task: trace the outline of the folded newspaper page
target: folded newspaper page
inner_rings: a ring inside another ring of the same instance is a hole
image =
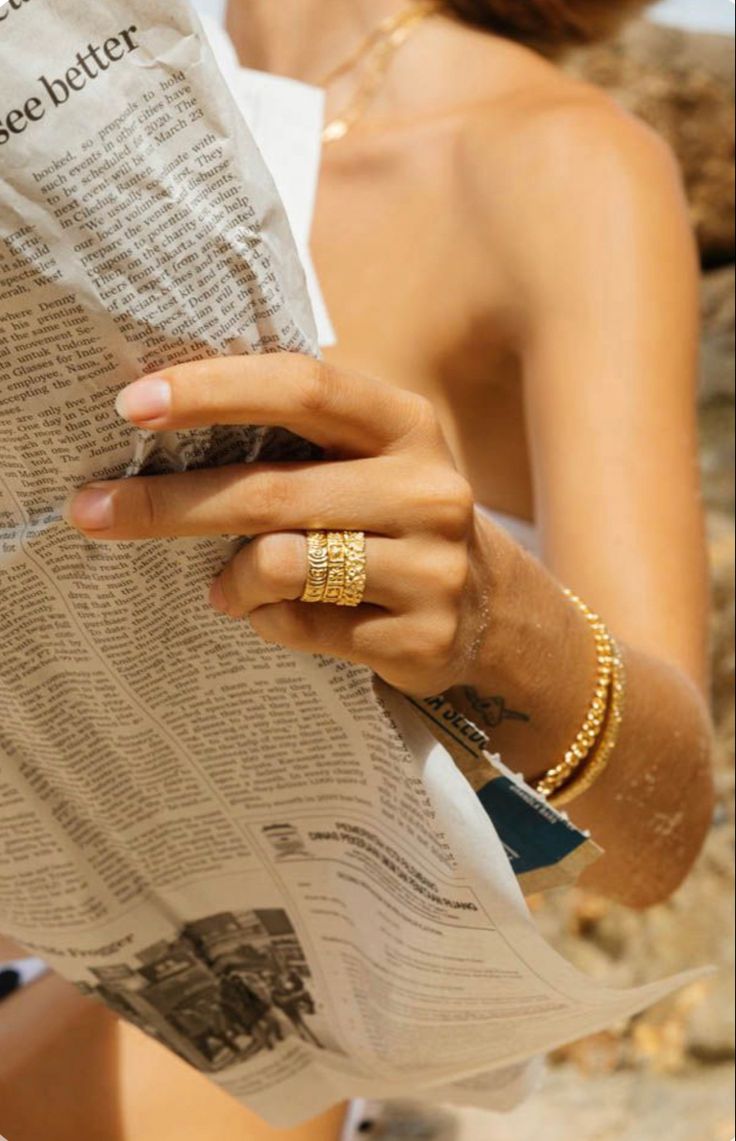
[[[224,27],[224,17],[219,21],[202,14],[200,0],[196,0],[193,6],[200,15],[203,27],[221,72],[243,115],[273,178],[292,230],[306,278],[320,345],[324,348],[335,345],[335,334],[311,257],[311,233],[320,171],[325,101],[324,90],[304,83],[241,67],[231,40]]]
[[[488,815],[525,896],[533,895],[576,882],[584,870],[604,853],[587,831],[580,830],[564,812],[556,809],[518,774],[514,773],[505,766],[500,756],[492,754],[488,735],[459,711],[445,695],[420,700],[405,698],[422,715],[434,737],[443,744],[475,792]]]
[[[278,195],[186,2],[173,0],[9,0],[0,17],[0,930],[197,1067],[277,1126],[291,1126],[347,1097],[417,1094],[502,1109],[519,1102],[538,1078],[538,1055],[641,1009],[703,973],[696,971],[630,991],[607,989],[581,975],[549,948],[535,929],[507,854],[478,796],[416,710],[361,668],[263,645],[246,625],[231,624],[205,606],[206,587],[235,549],[231,539],[93,545],[63,523],[60,509],[72,490],[92,480],[236,461],[313,455],[309,445],[277,429],[224,429],[154,437],[123,424],[112,407],[119,387],[163,364],[227,353],[317,350],[304,278]]]

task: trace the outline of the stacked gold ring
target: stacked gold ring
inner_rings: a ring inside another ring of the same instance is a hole
[[[301,601],[357,608],[364,600],[367,579],[366,537],[364,532],[350,531],[307,531],[308,559],[307,578]]]

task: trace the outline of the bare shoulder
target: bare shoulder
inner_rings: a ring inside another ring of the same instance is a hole
[[[628,113],[602,91],[576,79],[530,51],[516,45],[489,40],[489,56],[494,55],[501,79],[487,101],[474,105],[463,119],[458,148],[458,169],[471,212],[478,222],[494,227],[498,222],[511,237],[524,226],[525,231],[543,216],[559,225],[579,225],[583,218],[596,219],[617,203],[635,210],[648,211],[656,201],[667,204],[686,225],[686,207],[677,163],[667,144],[645,124]]]

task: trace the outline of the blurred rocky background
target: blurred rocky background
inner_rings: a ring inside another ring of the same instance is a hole
[[[708,845],[689,880],[669,903],[640,915],[581,891],[530,901],[544,934],[572,963],[612,985],[633,985],[701,963],[717,964],[719,975],[689,989],[626,1024],[560,1051],[553,1059],[545,1090],[510,1118],[476,1112],[430,1111],[406,1104],[384,1107],[369,1137],[393,1141],[651,1141],[730,1141],[733,1137],[734,1003],[734,483],[734,41],[730,36],[690,33],[641,21],[631,25],[617,41],[574,58],[570,65],[575,72],[609,90],[621,103],[662,132],[680,158],[701,253],[703,327],[700,408],[704,485],[707,504],[713,588],[712,645],[718,804]]]

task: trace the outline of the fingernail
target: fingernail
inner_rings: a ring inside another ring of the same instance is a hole
[[[164,378],[149,378],[132,383],[122,390],[116,400],[116,410],[122,418],[137,423],[160,420],[168,416],[171,409],[171,386]]]
[[[111,492],[103,489],[88,488],[76,494],[70,502],[67,511],[68,520],[76,527],[82,530],[97,531],[111,528],[114,520],[113,499]]]
[[[209,598],[210,605],[217,611],[226,615],[228,609],[224,591],[219,579],[212,584],[210,589]]]

